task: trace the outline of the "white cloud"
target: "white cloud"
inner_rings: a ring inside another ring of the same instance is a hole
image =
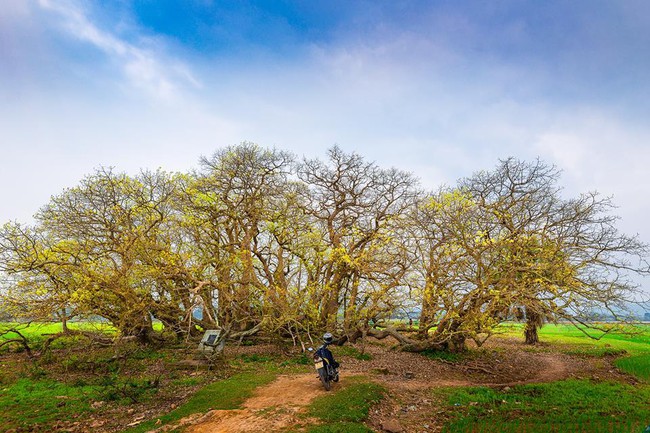
[[[586,109],[560,110],[556,113],[556,122],[540,133],[535,143],[535,148],[542,158],[557,165],[563,172],[561,181],[570,195],[595,190],[606,196],[611,196],[618,207],[616,212],[622,218],[619,225],[622,231],[632,234],[638,233],[644,241],[650,242],[650,229],[647,224],[647,215],[650,215],[650,184],[649,180],[650,154],[650,127],[637,125],[619,117],[615,114],[604,109],[596,109],[591,107]]]
[[[568,171],[575,177],[579,177],[583,174],[585,153],[586,153],[584,138],[572,131],[563,130],[565,131],[549,131],[542,133],[537,142],[536,147],[540,153],[547,156],[559,166]]]
[[[178,97],[182,87],[188,84],[194,87],[200,87],[200,82],[194,76],[188,66],[177,60],[165,57],[160,46],[149,48],[143,47],[127,41],[108,31],[100,28],[89,19],[87,14],[80,3],[63,0],[39,0],[39,5],[46,10],[54,12],[62,19],[61,25],[70,35],[83,41],[91,44],[119,64],[125,76],[131,85],[142,90],[160,100],[171,101]]]

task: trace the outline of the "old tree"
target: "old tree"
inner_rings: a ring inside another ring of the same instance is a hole
[[[488,336],[497,323],[512,317],[526,320],[526,342],[537,342],[537,330],[545,320],[566,320],[576,323],[587,323],[596,311],[605,311],[617,318],[624,318],[629,303],[638,301],[636,286],[629,275],[648,273],[647,246],[635,238],[619,233],[614,224],[618,218],[612,215],[613,206],[610,200],[592,192],[569,199],[562,198],[558,185],[559,171],[539,161],[529,163],[507,158],[494,171],[478,173],[460,181],[457,187],[444,189],[424,199],[413,212],[414,239],[421,283],[422,302],[420,331],[425,343],[416,343],[415,348],[442,347],[458,351],[469,337],[480,343],[481,336]]]
[[[329,151],[326,159],[298,159],[285,152],[243,142],[202,159],[199,171],[183,174],[144,172],[132,177],[103,168],[50,200],[37,214],[33,225],[6,223],[0,231],[1,309],[15,319],[68,321],[72,317],[102,317],[123,334],[147,342],[189,337],[203,327],[222,326],[246,336],[260,331],[290,337],[296,344],[326,330],[334,331],[342,342],[366,336],[397,338],[403,350],[445,349],[462,351],[468,338],[481,344],[501,321],[524,320],[527,343],[537,342],[537,330],[544,322],[561,320],[586,325],[598,311],[623,319],[629,302],[639,301],[633,276],[648,274],[647,245],[618,231],[612,201],[593,192],[566,198],[559,184],[559,171],[541,161],[525,162],[510,158],[500,162],[494,170],[480,172],[434,192],[423,193],[412,175],[396,169],[385,169],[336,147]],[[388,320],[406,311],[419,313],[419,330],[405,335],[388,326]],[[163,332],[154,330],[153,322],[162,322]]]

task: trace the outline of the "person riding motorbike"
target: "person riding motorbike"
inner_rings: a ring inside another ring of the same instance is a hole
[[[332,353],[327,346],[333,343],[333,337],[331,333],[328,332],[323,335],[323,344],[315,352],[313,348],[309,348],[308,351],[313,354],[314,361],[314,365],[318,373],[318,377],[322,383],[326,391],[331,390],[331,382],[339,382],[339,375],[338,368],[340,365],[334,358]]]
[[[325,343],[321,347],[322,356],[327,359],[330,364],[336,371],[340,364],[336,362],[331,351],[326,347],[333,343],[333,335],[328,332],[323,335],[323,343]]]

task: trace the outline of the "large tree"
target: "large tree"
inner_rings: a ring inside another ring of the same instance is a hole
[[[513,314],[526,319],[526,340],[533,344],[537,339],[537,328],[546,320],[567,320],[577,323],[585,323],[595,308],[605,309],[618,318],[635,296],[635,285],[628,275],[648,273],[647,246],[634,237],[624,235],[617,230],[611,201],[592,193],[569,199],[563,198],[558,184],[559,172],[553,167],[538,161],[527,163],[512,158],[500,162],[495,170],[481,172],[461,180],[456,188],[445,189],[420,205],[414,216],[416,254],[423,259],[417,268],[421,275],[423,337],[431,344],[456,350],[463,347],[465,339],[488,333],[498,323]],[[434,326],[435,330],[431,336],[425,331]],[[428,347],[421,343],[417,348]]]
[[[461,182],[461,186],[494,218],[494,225],[485,235],[497,240],[499,264],[496,268],[494,285],[500,293],[506,293],[511,307],[523,308],[526,321],[526,338],[529,343],[537,342],[537,328],[546,320],[566,320],[586,324],[595,310],[604,310],[619,320],[625,316],[630,304],[638,299],[637,287],[631,276],[648,274],[648,247],[636,237],[623,234],[616,227],[617,218],[612,200],[594,192],[582,194],[574,198],[564,198],[558,183],[561,174],[557,169],[538,160],[530,163],[511,158],[503,161],[492,172],[482,172]]]
[[[163,225],[174,213],[170,205],[175,189],[175,181],[163,172],[143,173],[136,177],[115,173],[109,169],[101,169],[83,179],[79,186],[68,189],[55,197],[35,215],[36,224],[33,229],[19,231],[19,226],[7,226],[4,231],[3,254],[6,271],[14,276],[16,283],[13,288],[19,297],[28,298],[45,290],[52,308],[52,314],[72,308],[82,314],[100,316],[108,320],[125,336],[135,336],[146,343],[153,337],[152,318],[162,303],[178,303],[175,292],[163,289],[170,286],[160,265],[160,258],[170,253],[170,243],[164,244]]]
[[[284,274],[286,254],[269,233],[268,225],[280,217],[286,192],[290,187],[288,179],[293,157],[286,152],[264,149],[252,143],[243,143],[216,152],[209,158],[202,158],[201,163],[202,170],[197,173],[186,191],[188,203],[186,209],[190,221],[187,227],[191,232],[201,259],[210,266],[203,292],[205,309],[217,305],[216,320],[223,326],[233,325],[241,330],[246,330],[262,321],[263,300],[279,301],[287,285]],[[216,291],[216,296],[212,296],[211,290]]]
[[[414,202],[417,195],[417,181],[411,174],[395,169],[384,169],[354,153],[348,154],[337,147],[328,150],[328,160],[306,159],[299,165],[297,173],[299,178],[307,187],[302,201],[305,205],[304,211],[312,221],[312,232],[322,235],[322,243],[318,247],[318,256],[312,260],[312,281],[323,290],[319,306],[321,327],[332,329],[336,328],[338,315],[342,311],[344,330],[349,335],[358,335],[358,330],[367,326],[369,320],[378,316],[390,316],[399,304],[402,282],[406,269],[405,257],[399,234],[403,227],[405,213]]]
[[[80,258],[78,246],[74,242],[54,241],[47,233],[15,223],[6,223],[0,231],[0,268],[7,276],[4,290],[0,297],[0,303],[4,311],[15,319],[48,321],[57,318],[61,321],[64,332],[68,332],[67,321],[76,315],[78,309],[75,301],[76,291],[83,283],[84,276],[79,273],[75,265]]]

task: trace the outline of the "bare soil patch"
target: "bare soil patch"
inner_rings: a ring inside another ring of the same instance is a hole
[[[439,359],[431,359],[419,354],[392,351],[382,346],[366,346],[365,351],[372,355],[372,360],[362,361],[351,359],[345,361],[344,368],[353,373],[368,373],[381,382],[391,386],[411,388],[429,388],[437,386],[503,386],[528,383],[561,380],[580,370],[584,362],[577,363],[568,356],[556,353],[536,353],[519,350],[505,350],[501,345],[485,349],[457,362],[451,362]]]

